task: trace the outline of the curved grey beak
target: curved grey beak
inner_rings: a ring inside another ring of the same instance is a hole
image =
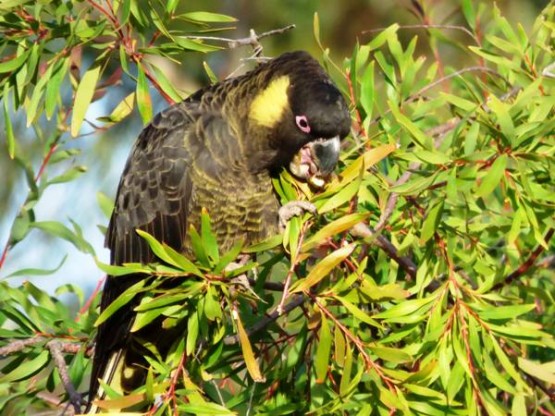
[[[292,174],[298,178],[306,180],[314,186],[320,188],[325,184],[325,180],[333,171],[339,159],[340,153],[340,138],[337,136],[329,139],[319,139],[306,144],[295,156],[289,165],[289,169]]]
[[[319,174],[322,176],[327,176],[333,171],[339,159],[340,153],[340,140],[338,135],[330,139],[322,139],[312,142],[312,153],[314,157],[314,163],[318,166]]]

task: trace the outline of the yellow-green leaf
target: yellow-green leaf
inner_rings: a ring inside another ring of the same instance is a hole
[[[503,154],[504,155],[499,156],[491,166],[486,174],[482,180],[476,192],[476,197],[483,197],[489,195],[499,184],[504,174],[507,162],[507,155]]]
[[[349,256],[355,248],[355,244],[349,244],[338,249],[327,256],[316,264],[306,277],[306,278],[297,282],[292,286],[291,293],[301,292],[309,289],[315,285],[328,275],[335,267]]]
[[[544,364],[535,362],[519,356],[518,361],[518,365],[521,370],[534,377],[544,381],[550,384],[555,384],[555,373],[552,368],[550,369],[549,364]]]
[[[8,155],[12,160],[15,156],[15,138],[12,123],[9,112],[9,83],[6,83],[4,87],[3,104],[3,110],[5,123],[6,141],[7,139]]]
[[[8,383],[28,378],[39,372],[43,368],[48,364],[49,360],[49,354],[48,350],[44,349],[37,356],[30,360],[25,361],[19,365],[14,369],[10,372],[6,374],[2,374],[0,377],[0,383]]]
[[[302,252],[307,252],[319,244],[326,241],[329,237],[335,236],[345,231],[350,229],[368,217],[371,213],[356,213],[343,216],[320,229],[320,230],[306,241],[304,243],[302,247]]]
[[[319,341],[317,347],[316,354],[314,362],[316,374],[316,383],[323,383],[326,378],[328,370],[331,351],[332,337],[328,322],[325,316],[322,313],[321,318],[321,326],[319,334]]]
[[[107,117],[99,117],[98,120],[103,121],[115,123],[119,122],[129,115],[132,111],[134,107],[135,95],[137,94],[134,92],[132,92],[123,99],[114,109],[111,114]]]
[[[340,174],[341,180],[336,186],[331,185],[330,189],[342,188],[360,175],[362,169],[367,169],[379,162],[395,150],[397,149],[397,145],[393,144],[387,144],[368,150],[358,158],[347,166]]]
[[[266,378],[262,376],[258,363],[254,355],[252,347],[250,341],[241,321],[239,314],[235,311],[234,311],[238,332],[240,343],[248,372],[255,382],[264,382]]]
[[[101,67],[99,65],[95,65],[86,72],[80,82],[76,92],[73,108],[73,113],[71,123],[71,136],[76,137],[79,133],[79,131],[93,97],[100,74]]]
[[[440,199],[440,201],[430,209],[422,225],[421,234],[420,238],[423,243],[429,240],[434,234],[440,222],[444,206],[443,199]]]
[[[152,102],[149,90],[148,82],[143,68],[139,64],[138,69],[136,93],[137,106],[143,122],[145,125],[151,121],[153,112],[152,107]]]
[[[221,14],[203,11],[196,11],[194,12],[184,13],[178,17],[197,22],[214,23],[237,22],[237,19],[233,17]]]

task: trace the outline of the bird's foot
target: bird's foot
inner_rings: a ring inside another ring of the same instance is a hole
[[[280,228],[283,230],[290,219],[295,216],[299,216],[305,213],[305,212],[309,212],[313,214],[317,214],[317,209],[311,202],[298,200],[300,201],[291,201],[279,208],[279,213],[278,211]]]
[[[231,279],[230,282],[237,287],[241,287],[242,288],[249,293],[256,299],[262,300],[254,291],[252,288],[246,273],[243,273]],[[237,269],[242,267],[246,265],[250,259],[250,255],[246,254],[244,255],[240,255],[235,262],[232,262],[226,266],[225,270],[229,272]]]

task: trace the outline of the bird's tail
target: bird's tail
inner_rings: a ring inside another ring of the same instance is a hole
[[[146,377],[147,372],[144,366],[137,365],[137,360],[130,348],[125,348],[113,352],[108,359],[104,371],[96,384],[96,392],[89,392],[90,399],[86,414],[95,414],[108,412],[113,413],[119,413],[134,407],[143,400],[138,395],[137,397],[127,396],[133,389],[142,385]],[[114,400],[112,404],[109,404],[111,391],[126,397],[122,400]]]

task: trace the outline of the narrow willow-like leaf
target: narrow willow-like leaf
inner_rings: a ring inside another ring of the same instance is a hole
[[[336,250],[317,263],[310,271],[307,277],[295,283],[291,289],[290,293],[295,293],[307,290],[314,286],[328,275],[332,270],[352,253],[355,247],[355,244],[350,244]]]
[[[236,323],[241,347],[247,370],[249,374],[255,382],[264,382],[266,379],[262,374],[252,348],[248,335],[245,330],[239,315],[236,312],[235,319]]]
[[[326,379],[329,366],[332,342],[332,337],[327,319],[322,313],[321,318],[321,324],[314,362],[316,375],[316,383],[324,383]]]
[[[93,65],[93,67],[86,71],[81,80],[77,89],[73,106],[71,125],[71,134],[74,138],[78,135],[85,116],[93,97],[100,74],[101,69],[101,65]]]
[[[49,362],[49,354],[48,350],[44,349],[35,357],[29,360],[26,360],[15,369],[9,373],[0,375],[0,383],[9,383],[21,380],[27,379],[41,371]]]
[[[139,65],[138,70],[136,92],[136,99],[137,105],[143,124],[147,124],[151,121],[153,113],[151,95],[150,97],[149,86],[145,73],[145,71],[141,65]]]

